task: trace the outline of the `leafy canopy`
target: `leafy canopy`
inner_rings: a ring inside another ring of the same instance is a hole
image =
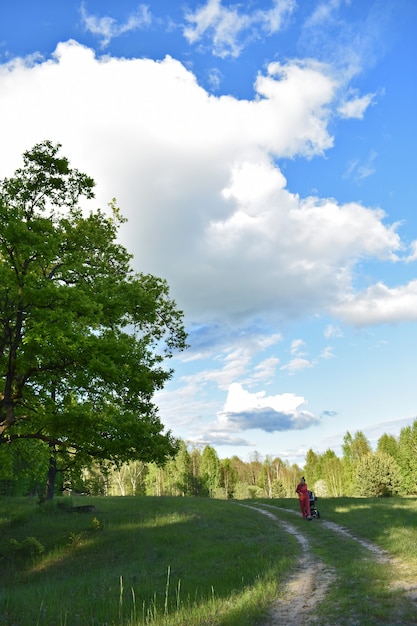
[[[165,364],[175,351],[187,347],[182,313],[170,297],[167,282],[154,276],[134,273],[130,266],[131,256],[117,240],[118,230],[123,220],[113,200],[110,217],[99,209],[85,216],[79,206],[80,198],[93,198],[94,180],[70,166],[68,159],[59,156],[60,145],[45,140],[23,154],[23,167],[11,178],[0,182],[0,445],[30,439],[42,442],[68,460],[74,456],[80,461],[93,457],[121,462],[133,458],[160,463],[175,452],[177,444],[170,432],[165,433],[152,399],[156,390],[161,389],[173,373]]]

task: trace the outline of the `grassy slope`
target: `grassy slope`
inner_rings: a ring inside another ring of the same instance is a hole
[[[72,513],[57,509],[40,509],[33,500],[0,499],[0,625],[86,626],[159,624],[252,626],[261,620],[283,580],[287,577],[300,549],[294,537],[285,533],[271,519],[231,502],[198,499],[139,498],[79,498],[71,504],[95,503],[94,513]],[[320,622],[338,624],[393,624],[401,612],[401,623],[417,624],[415,605],[389,589],[390,579],[396,574],[383,565],[374,563],[360,546],[326,530],[319,520],[307,524],[298,514],[278,513],[308,535],[315,555],[337,571],[337,578],[320,610]],[[378,544],[400,559],[410,580],[417,578],[417,514],[417,501],[410,499],[359,500],[353,499],[326,499],[317,503],[323,518],[345,526],[360,536]],[[12,554],[10,538],[20,542],[27,537],[36,537],[45,548],[45,553],[33,558]],[[297,500],[269,500],[264,503],[298,510]]]
[[[42,512],[35,503],[0,500],[1,567],[0,580],[0,624],[32,625],[37,624],[96,625],[127,623],[135,613],[138,621],[175,613],[178,607],[200,606],[201,619],[212,613],[237,612],[237,624],[252,624],[266,608],[276,590],[277,581],[282,580],[291,564],[292,547],[296,550],[294,539],[283,534],[278,526],[246,509],[227,502],[202,499],[139,498],[87,498],[97,506],[94,513],[70,513],[60,510]],[[34,559],[15,558],[10,550],[9,541],[12,537],[19,541],[34,536],[46,547],[45,553]],[[258,601],[250,608],[243,590],[257,587]],[[80,499],[73,504],[87,504],[87,499]],[[223,600],[235,595],[232,603]],[[239,603],[242,614],[239,618]]]

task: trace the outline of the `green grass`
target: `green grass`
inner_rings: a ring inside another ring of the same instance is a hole
[[[283,531],[279,524],[256,511],[233,502],[206,499],[134,497],[94,498],[58,499],[73,505],[95,504],[96,510],[90,513],[77,513],[55,506],[39,507],[33,499],[0,499],[0,626],[252,626],[263,623],[267,612],[296,563],[301,547],[294,536]],[[323,519],[308,523],[300,517],[296,500],[271,500],[257,501],[308,537],[312,554],[335,572],[334,580],[312,619],[328,625],[370,626],[417,623],[417,606],[398,589],[392,588],[392,582],[399,577],[417,585],[417,502],[413,499],[322,499],[317,504]],[[325,527],[326,520],[342,525],[359,537],[375,543],[396,557],[396,565],[377,562],[362,545]],[[293,509],[296,514],[281,509]]]
[[[80,498],[72,504],[94,503],[96,510],[92,513],[76,513],[51,507],[43,509],[30,500],[0,499],[0,624],[62,626],[165,624],[253,624],[264,615],[276,592],[279,581],[284,579],[292,563],[292,552],[297,549],[295,540],[282,532],[278,526],[262,516],[230,502],[198,499],[136,497],[132,498]],[[45,549],[43,554],[32,554],[29,549],[12,550],[10,539],[21,546],[26,537],[34,537]]]

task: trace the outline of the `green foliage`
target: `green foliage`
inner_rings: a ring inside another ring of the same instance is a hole
[[[399,466],[393,458],[385,452],[378,451],[374,453],[369,453],[361,458],[357,463],[355,479],[357,494],[362,496],[369,497],[391,496],[399,493],[401,485],[401,474]]]
[[[401,430],[398,442],[398,462],[401,468],[402,486],[403,493],[412,494],[417,494],[417,418],[411,426],[406,427]]]
[[[24,559],[32,559],[44,553],[45,548],[39,540],[35,537],[31,536],[32,537],[27,537],[19,541],[15,539],[10,539],[9,544],[12,552],[16,557]]]
[[[232,498],[234,493],[235,487],[237,480],[237,472],[230,459],[225,459],[220,462],[220,485],[224,490],[226,498]]]
[[[201,467],[200,469],[203,487],[205,490],[207,495],[213,496],[215,491],[220,485],[220,462],[215,449],[210,446],[206,446],[203,451],[201,462]]]
[[[102,530],[103,528],[102,524],[98,518],[97,517],[93,517],[93,518],[91,521],[91,529],[95,531]]]
[[[378,440],[377,449],[379,451],[387,453],[393,458],[397,460],[398,458],[399,449],[397,439],[393,435],[389,435],[384,433]]]
[[[110,206],[111,216],[98,209],[85,217],[78,205],[81,198],[92,198],[94,183],[91,178],[70,167],[67,159],[59,156],[60,146],[45,140],[23,155],[24,165],[12,178],[2,180],[0,190],[0,365],[2,376],[0,391],[0,444],[17,444],[27,439],[45,447],[54,461],[50,466],[50,479],[54,482],[56,469],[88,465],[90,458],[122,463],[134,458],[162,463],[175,453],[177,444],[169,431],[165,435],[152,398],[173,373],[165,364],[174,351],[184,349],[186,337],[180,312],[170,298],[167,282],[152,275],[135,274],[130,267],[131,256],[117,241],[119,227],[123,220],[114,202]]]

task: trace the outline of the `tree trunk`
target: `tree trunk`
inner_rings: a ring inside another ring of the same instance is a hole
[[[49,461],[49,465],[46,486],[45,497],[45,501],[49,501],[53,499],[54,495],[55,488],[55,484],[57,472],[57,465],[55,457],[51,454]]]

